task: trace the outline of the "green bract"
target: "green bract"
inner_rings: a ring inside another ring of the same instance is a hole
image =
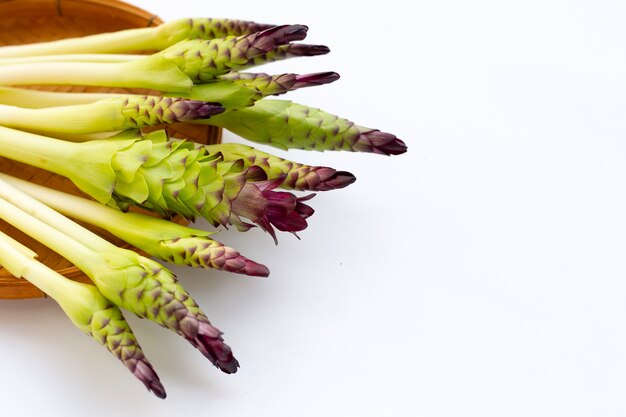
[[[253,59],[269,52],[280,46],[295,40],[301,40],[306,37],[307,27],[300,25],[284,25],[243,36],[214,39],[208,41],[196,39],[181,42],[158,53],[153,57],[162,57],[174,64],[194,82],[206,82],[233,71],[249,66]]]
[[[374,129],[359,126],[350,121],[317,109],[289,101],[264,99],[256,102],[254,106],[218,115],[209,120],[200,122],[223,127],[249,140],[270,145],[283,149],[301,149],[322,151],[331,150],[370,152],[389,155],[406,152],[406,144],[393,135]]]

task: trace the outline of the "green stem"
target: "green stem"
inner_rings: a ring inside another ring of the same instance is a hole
[[[20,64],[0,67],[0,83],[10,85],[40,84],[42,85],[59,84],[64,85],[71,84],[75,85],[104,86],[115,86],[115,77],[121,75],[121,67],[117,64],[105,64],[105,65],[94,63],[44,63],[39,64]]]
[[[0,155],[46,170],[61,174],[64,170],[64,166],[67,162],[67,156],[73,154],[72,149],[73,144],[65,141],[49,138],[0,126]]]
[[[127,62],[143,58],[145,58],[145,55],[117,54],[72,54],[70,55],[54,55],[32,56],[12,58],[0,58],[0,66],[10,65],[25,64],[60,62],[66,62],[105,63],[120,63]]]
[[[155,28],[140,28],[116,32],[93,35],[86,38],[74,38],[48,42],[23,45],[7,46],[0,48],[0,58],[37,56],[44,55],[52,55],[74,53],[104,53],[115,51],[120,53],[125,52],[138,51],[144,49],[157,36]]]
[[[3,179],[0,179],[0,197],[10,203],[50,226],[60,231],[85,246],[96,251],[104,251],[116,247],[109,242],[57,212],[40,201],[32,197],[25,192],[20,190]]]
[[[0,198],[0,218],[22,231],[67,259],[89,275],[89,271],[93,272],[94,266],[99,262],[95,252],[53,227],[38,219],[4,199]]]
[[[0,126],[0,156],[19,161],[66,177],[73,181],[77,186],[102,203],[108,203],[111,199],[111,194],[114,190],[116,174],[111,166],[111,159],[117,150],[135,142],[133,139],[125,140],[114,140],[90,141],[82,143],[74,143],[24,132]]]
[[[75,85],[113,87],[144,88],[162,91],[188,92],[194,83],[175,65],[164,58],[155,55],[134,61],[123,63],[104,63],[60,62],[23,64],[0,66],[0,84],[9,85]]]
[[[62,300],[67,297],[71,297],[72,293],[76,290],[74,283],[65,278],[36,260],[35,259],[37,255],[29,249],[4,233],[0,231],[0,265],[7,269],[10,273],[16,277],[26,279],[42,291],[51,297],[56,300]]]
[[[42,108],[83,104],[87,104],[104,99],[115,97],[121,97],[126,95],[106,93],[79,93],[55,92],[35,90],[20,88],[4,87],[0,87],[0,103],[25,108]]]
[[[124,119],[119,102],[105,100],[81,105],[63,106],[40,109],[31,109],[0,104],[0,124],[8,127],[30,131],[51,132],[66,134],[83,134],[87,133],[119,131],[125,129]]]

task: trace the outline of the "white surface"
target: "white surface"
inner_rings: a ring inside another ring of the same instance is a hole
[[[312,202],[317,211],[300,241],[283,234],[278,248],[261,232],[223,234],[221,239],[272,269],[270,279],[249,279],[212,272],[177,269],[182,280],[232,346],[243,367],[235,376],[222,375],[181,339],[146,322],[130,319],[169,393],[165,402],[154,398],[103,350],[77,332],[51,301],[0,302],[0,356],[5,359],[0,376],[3,415],[304,416],[623,416],[626,412],[626,262],[626,162],[626,7],[618,1],[453,1],[405,2],[271,1],[208,2],[134,1],[167,19],[197,14],[282,23],[305,23],[311,27],[308,42],[329,44],[333,51],[329,56],[284,62],[264,69],[271,72],[337,70],[344,78],[330,86],[298,92],[291,98],[397,134],[409,144],[409,153],[393,158],[362,154],[288,152],[291,159],[353,171],[359,180],[347,189],[318,195]]]

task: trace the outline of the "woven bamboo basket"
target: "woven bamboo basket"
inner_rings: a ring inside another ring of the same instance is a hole
[[[0,45],[9,45],[30,43],[133,28],[154,26],[163,23],[157,16],[121,1],[113,0],[0,0]],[[0,230],[14,237],[36,252],[40,261],[65,276],[77,280],[87,282],[88,278],[77,268],[64,258],[0,220]],[[70,181],[62,177],[0,157],[0,170],[15,176],[78,195],[81,194]],[[0,298],[9,299],[19,299],[45,297],[43,293],[25,280],[17,279],[0,267]],[[167,127],[171,135],[190,138],[200,143],[219,143],[221,139],[221,130],[213,127],[196,125],[176,124]],[[119,246],[130,248],[128,244],[113,237],[103,231],[89,227]],[[70,91],[112,91],[112,89],[96,89],[60,87],[45,90]],[[184,222],[182,218],[177,218],[177,222]]]

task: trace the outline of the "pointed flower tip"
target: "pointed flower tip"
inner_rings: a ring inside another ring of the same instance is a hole
[[[316,191],[327,191],[344,188],[356,181],[356,177],[352,173],[345,171],[337,171],[334,169],[326,167],[320,167],[315,171],[319,177],[319,183],[312,187],[311,190]]]
[[[250,261],[246,264],[246,268],[245,270],[246,275],[257,277],[268,277],[270,273],[269,269],[264,265]]]
[[[301,75],[297,75],[293,88],[302,88],[321,85],[332,83],[340,78],[339,74],[335,72],[320,72],[322,73],[317,73]]]
[[[269,269],[265,266],[261,264],[255,262],[235,252],[236,256],[231,257],[225,261],[221,269],[228,272],[243,274],[250,276],[259,277],[265,277],[269,276]]]
[[[394,135],[376,130],[373,130],[362,134],[364,135],[371,146],[371,152],[387,155],[398,155],[406,152],[408,149],[407,145],[401,140]]]
[[[187,121],[199,119],[206,119],[218,114],[223,113],[225,109],[222,105],[218,103],[198,101],[199,100],[181,100],[178,110],[177,121]]]
[[[298,24],[294,25],[286,25],[282,31],[282,36],[281,40],[282,44],[288,43],[294,41],[299,41],[305,39],[309,28],[305,25]]]
[[[222,333],[208,322],[199,323],[198,332],[192,343],[206,357],[219,369],[228,374],[235,373],[239,367],[239,362],[235,359],[229,346],[225,344],[221,335]]]
[[[276,26],[249,36],[255,36],[251,46],[257,50],[268,52],[278,46],[287,44],[293,41],[303,40],[306,36],[309,27],[302,25],[284,25],[280,26]]]
[[[160,381],[158,376],[152,367],[148,362],[144,361],[138,361],[133,372],[134,376],[138,378],[145,386],[147,389],[159,398],[162,399],[166,398],[166,393],[164,388]]]
[[[330,52],[330,48],[324,45],[295,44],[289,45],[288,54],[292,56],[315,56],[328,54]]]
[[[242,273],[243,273],[249,276],[260,277],[268,277],[270,273],[269,269],[264,265],[263,265],[242,257],[246,261]]]

